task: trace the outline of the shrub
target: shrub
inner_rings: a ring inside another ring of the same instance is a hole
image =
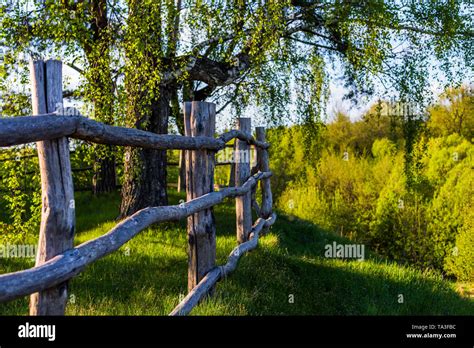
[[[41,201],[40,190],[41,186],[40,181],[38,165],[38,160],[32,147],[16,147],[0,152],[0,203],[0,242],[15,242],[26,239],[29,235],[38,231],[41,211],[40,206]]]
[[[377,139],[373,142],[372,149],[372,155],[377,158],[382,158],[386,156],[391,156],[395,155],[396,151],[396,146],[393,142],[386,138],[381,138],[383,139]]]
[[[420,137],[413,147],[412,159],[413,163],[409,171],[410,179],[408,183],[405,161],[404,147],[386,138],[374,139],[371,145],[371,154],[363,153],[359,156],[349,145],[338,152],[331,146],[322,151],[320,157],[305,156],[301,149],[301,126],[285,129],[280,129],[272,134],[280,140],[272,150],[272,164],[275,175],[272,179],[272,185],[276,180],[281,184],[276,194],[278,208],[291,215],[315,223],[326,229],[339,233],[369,245],[381,254],[400,261],[413,263],[423,269],[436,269],[463,279],[472,278],[473,263],[472,256],[473,235],[472,216],[468,219],[466,211],[472,209],[474,193],[472,162],[474,151],[473,144],[458,134],[437,138]],[[454,257],[451,252],[455,246],[459,256]]]
[[[445,261],[444,268],[447,274],[452,275],[463,281],[474,281],[474,212],[471,210],[466,211],[465,220],[463,226],[460,228],[456,237],[455,246],[447,256]]]

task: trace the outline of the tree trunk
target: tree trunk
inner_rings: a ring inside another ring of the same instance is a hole
[[[151,206],[159,206],[168,204],[167,193],[167,155],[166,150],[161,150],[134,148],[127,148],[125,154],[125,164],[124,181],[122,191],[122,201],[120,215],[120,219],[129,216],[143,208]],[[145,130],[160,134],[167,134],[168,128],[168,120],[170,112],[170,90],[161,86],[158,98],[151,103],[148,113],[149,117],[137,117],[136,128]],[[137,115],[142,115],[147,112],[141,108],[137,108],[137,110],[128,110],[131,112],[135,111]]]
[[[103,157],[96,157],[94,165],[93,188],[93,193],[96,195],[103,193],[107,193],[112,192],[116,189],[116,167],[115,156],[102,158]],[[113,147],[106,144],[104,153],[112,153]]]
[[[177,126],[179,134],[185,136],[184,121],[184,114],[180,104],[179,103],[178,95],[176,86],[172,91],[172,100],[171,104],[172,106],[171,110]],[[178,180],[177,191],[180,192],[186,192],[186,183],[185,150],[180,150],[179,155]],[[186,101],[189,101],[189,96],[185,87],[184,92]]]
[[[86,56],[90,66],[86,74],[88,80],[90,85],[88,92],[94,107],[95,119],[110,125],[114,124],[113,112],[114,96],[113,80],[110,68],[110,47],[111,41],[109,29],[109,21],[107,15],[107,0],[95,0],[90,2],[90,11],[91,15],[90,22],[91,40],[86,40],[83,45]],[[93,181],[92,185],[94,194],[108,193],[114,191],[116,187],[116,167],[115,148],[112,146],[107,146],[94,144],[92,150],[95,156]]]

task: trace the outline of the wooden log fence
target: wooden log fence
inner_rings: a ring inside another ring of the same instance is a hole
[[[265,141],[265,129],[258,126],[255,139],[251,134],[250,119],[239,119],[239,129],[226,132],[215,139],[215,104],[202,102],[188,102],[184,104],[185,124],[185,136],[171,135],[160,135],[135,129],[105,125],[77,114],[65,115],[55,111],[59,105],[62,111],[62,90],[61,61],[33,61],[31,65],[34,116],[10,118],[0,118],[0,146],[4,147],[37,142],[42,188],[42,212],[38,253],[35,266],[29,269],[0,275],[0,302],[10,301],[30,294],[30,315],[65,315],[68,281],[82,271],[88,265],[117,250],[142,231],[153,224],[188,218],[188,294],[169,315],[186,315],[205,297],[211,295],[217,282],[234,271],[241,256],[258,246],[259,236],[267,231],[277,218],[272,208],[268,151],[269,144]],[[74,194],[69,156],[68,137],[104,144],[160,149],[185,149],[187,202],[172,206],[148,207],[137,212],[119,223],[106,234],[77,246],[73,247],[75,220]],[[228,198],[236,198],[236,232],[238,245],[231,253],[226,264],[219,266],[215,265],[216,231],[213,208]],[[228,147],[227,142],[236,138],[235,174],[237,185],[214,191],[213,183],[216,152]],[[259,216],[253,227],[251,209],[258,206],[255,195],[258,182],[261,188],[261,208],[256,210]],[[250,145],[257,148],[257,165],[250,171]]]
[[[173,206],[151,207],[142,209],[119,223],[107,233],[95,239],[86,242],[51,259],[40,266],[26,270],[0,275],[0,302],[9,301],[29,294],[36,291],[41,291],[73,277],[82,271],[84,267],[119,249],[123,245],[145,229],[154,224],[167,221],[175,221],[180,220],[200,211],[221,203],[227,198],[237,197],[246,193],[260,180],[271,176],[270,172],[264,173],[260,172],[249,178],[243,186],[223,189],[219,191],[212,192],[188,202]]]

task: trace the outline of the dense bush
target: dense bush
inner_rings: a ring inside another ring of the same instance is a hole
[[[451,252],[447,255],[445,264],[444,266],[447,273],[455,276],[459,279],[468,281],[474,279],[474,211],[472,207],[464,213],[466,213],[464,223],[460,228],[456,237],[455,245]]]
[[[303,132],[301,126],[285,129],[275,129],[272,133],[273,143],[278,145],[271,150],[271,165],[276,177],[271,180],[277,183],[276,201],[279,208],[291,216],[310,221],[336,233],[367,244],[379,253],[402,262],[409,262],[423,269],[433,268],[462,279],[472,279],[474,266],[472,213],[474,192],[473,177],[473,143],[456,134],[435,138],[420,136],[415,144],[411,155],[413,163],[408,173],[406,166],[403,139],[392,141],[385,137],[374,138],[369,151],[360,151],[351,147],[350,143],[359,144],[364,143],[353,137],[342,147],[338,149],[326,138],[326,149],[318,156],[302,156],[299,141]],[[333,137],[342,129],[340,123],[336,133],[329,123],[325,132]],[[349,122],[344,131],[352,133]],[[409,185],[407,175],[411,176]]]
[[[21,240],[25,240],[32,231],[37,230],[39,223],[41,196],[40,198],[40,181],[37,157],[33,148],[25,146],[26,147],[14,147],[0,152],[0,243],[13,242]]]
[[[8,148],[0,151],[0,243],[11,243],[24,241],[38,235],[41,211],[41,185],[39,163],[35,145]],[[93,171],[92,172],[93,154],[89,145],[81,141],[71,140],[70,147],[71,151],[70,155],[71,165],[73,169],[73,180],[75,190],[91,190]]]

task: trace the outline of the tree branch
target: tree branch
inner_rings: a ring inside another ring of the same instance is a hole
[[[324,49],[331,50],[339,52],[336,48],[324,45],[323,45],[308,41],[299,39],[291,36],[284,36],[294,41],[296,41],[304,44],[309,45],[320,48]]]
[[[84,70],[78,67],[72,63],[67,63],[63,62],[64,65],[66,65],[74,70],[78,72],[82,75],[84,75]]]

